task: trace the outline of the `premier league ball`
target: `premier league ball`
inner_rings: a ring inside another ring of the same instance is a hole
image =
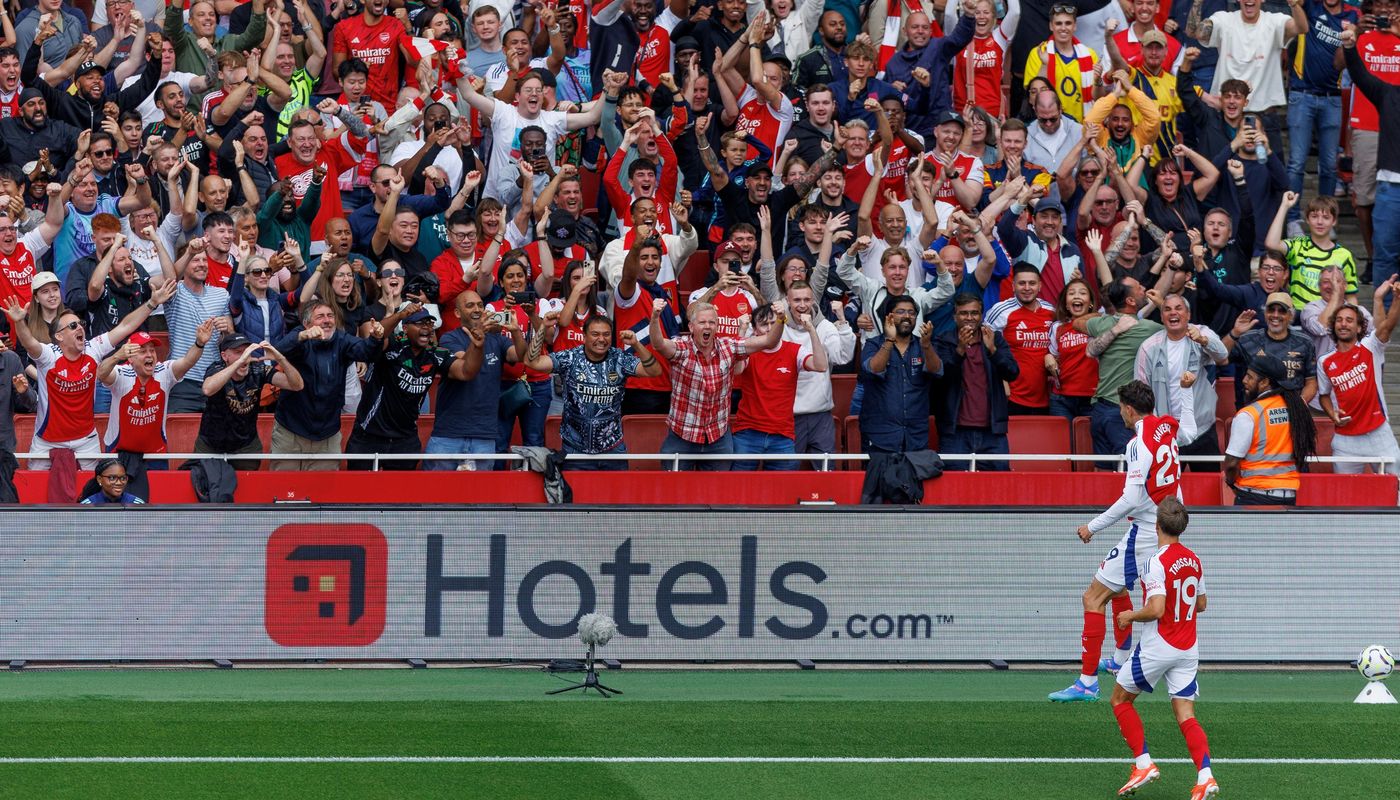
[[[1357,662],[1358,671],[1368,680],[1377,681],[1385,680],[1393,671],[1395,667],[1395,658],[1385,646],[1373,645],[1365,648],[1361,652]]]

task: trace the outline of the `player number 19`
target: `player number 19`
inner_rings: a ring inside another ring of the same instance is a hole
[[[1198,579],[1194,576],[1173,581],[1173,588],[1178,601],[1174,614],[1174,622],[1189,621],[1193,619],[1196,606]]]

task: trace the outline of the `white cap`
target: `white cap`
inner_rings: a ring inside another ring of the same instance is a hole
[[[32,292],[37,292],[38,289],[50,284],[61,284],[60,280],[55,273],[47,271],[36,273],[32,280],[30,286]]]

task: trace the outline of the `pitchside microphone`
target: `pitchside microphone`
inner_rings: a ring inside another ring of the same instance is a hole
[[[585,694],[590,687],[606,698],[622,692],[599,683],[596,669],[595,658],[596,647],[605,645],[617,634],[617,625],[612,617],[599,613],[589,613],[579,617],[578,630],[580,641],[589,647],[585,659],[585,677],[582,682],[546,692],[550,695],[581,689]]]

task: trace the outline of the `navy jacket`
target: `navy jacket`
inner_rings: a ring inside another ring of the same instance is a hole
[[[298,337],[301,330],[299,326],[273,345],[299,370],[305,384],[304,390],[296,392],[284,392],[279,398],[275,415],[276,422],[298,436],[317,441],[329,439],[340,431],[340,419],[345,400],[346,371],[352,363],[373,361],[382,348],[382,340],[374,337],[363,339],[347,334],[337,329],[329,341],[300,341]]]
[[[906,128],[927,136],[932,130],[932,122],[941,113],[952,108],[951,84],[952,59],[971,42],[975,33],[975,20],[965,13],[959,19],[957,26],[944,37],[934,37],[922,48],[911,48],[907,45],[893,54],[886,67],[885,80],[891,83],[902,82],[906,85],[905,92],[909,98]],[[919,66],[929,71],[932,80],[927,88],[914,79],[912,73]]]
[[[957,329],[935,339],[935,347],[944,364],[935,416],[941,437],[951,432],[955,427],[963,395],[962,374],[964,358],[957,353]],[[989,412],[992,434],[1005,434],[1008,429],[1009,405],[1003,382],[1014,381],[1019,375],[1019,368],[1002,334],[998,332],[995,336],[995,352],[984,358],[989,394]]]
[[[298,300],[297,292],[268,292],[268,322],[266,326],[257,299],[247,287],[244,274],[235,272],[228,288],[230,297],[229,308],[237,333],[256,343],[262,341],[274,342],[282,337],[287,328],[286,313],[296,308]]]
[[[927,372],[923,351],[916,336],[902,356],[895,347],[884,372],[878,375],[870,371],[868,364],[884,344],[885,338],[879,337],[866,342],[860,355],[858,381],[865,388],[859,420],[863,452],[909,452],[928,449],[928,416],[930,391],[938,374]]]

